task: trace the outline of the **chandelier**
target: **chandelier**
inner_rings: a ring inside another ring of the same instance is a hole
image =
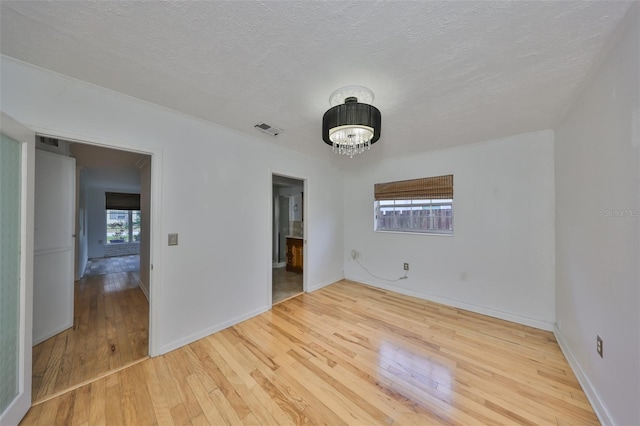
[[[324,113],[322,129],[324,142],[333,147],[333,152],[352,157],[357,154],[361,154],[380,138],[381,120],[380,110],[371,105],[373,98],[373,92],[365,87],[357,86],[349,86],[336,90],[330,97],[330,103],[333,107]]]

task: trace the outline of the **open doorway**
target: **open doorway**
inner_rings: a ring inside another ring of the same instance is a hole
[[[73,285],[73,323],[71,327],[44,339],[33,341],[32,400],[36,403],[66,390],[88,382],[146,358],[149,353],[149,316],[151,229],[150,211],[151,175],[151,155],[46,137],[38,137],[37,147],[63,157],[75,158],[75,186],[74,269],[69,285]],[[37,288],[34,281],[34,300]],[[38,203],[36,189],[36,211]]]
[[[276,304],[298,295],[304,291],[304,247],[305,243],[304,226],[304,180],[273,174],[272,179],[272,275],[272,304]]]

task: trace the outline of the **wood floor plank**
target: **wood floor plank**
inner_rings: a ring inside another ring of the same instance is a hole
[[[23,424],[97,424],[272,425],[313,424],[341,425],[429,425],[468,424],[595,425],[599,422],[551,333],[344,280],[319,290],[290,299],[265,313],[159,357],[146,360],[32,408],[24,420]],[[104,337],[109,344],[109,310],[125,312],[138,307],[136,299],[128,298],[122,305],[112,301],[104,304]],[[42,382],[48,383],[42,359],[55,358],[59,348],[50,342],[34,351]],[[142,327],[126,327],[123,351],[135,352]],[[114,277],[109,286],[123,286],[125,277]],[[86,290],[77,297],[86,297]]]
[[[36,403],[52,395],[110,371],[115,370],[131,362],[145,357],[148,350],[148,301],[140,289],[136,274],[129,272],[119,272],[112,274],[86,277],[74,283],[74,326],[33,347],[32,382],[32,398]]]
[[[102,379],[91,383],[90,388],[91,397],[90,401],[89,418],[89,423],[93,425],[106,425],[106,402],[108,402],[106,395],[106,380]]]
[[[159,424],[171,424],[171,412],[168,403],[155,367],[156,363],[154,362],[143,363],[142,366],[146,380],[145,380],[153,405],[154,414]]]

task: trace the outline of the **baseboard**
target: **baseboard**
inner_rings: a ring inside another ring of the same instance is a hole
[[[340,275],[340,276],[318,283],[311,285],[310,284],[306,292],[312,292],[320,289],[329,285],[337,282],[344,279],[344,276]]]
[[[56,335],[72,327],[74,322],[70,322],[72,323],[62,325],[62,326],[55,329],[49,333],[43,336],[36,337],[34,336],[32,340],[32,346],[35,346]]]
[[[411,290],[384,284],[368,282],[359,278],[344,278],[375,287],[413,297],[434,302],[461,309],[516,323],[547,331],[553,331],[554,327],[553,323],[544,320],[523,316],[486,307],[443,297],[428,295]]]
[[[557,341],[563,353],[586,395],[602,425],[613,425],[614,423],[612,419],[592,384],[584,372],[571,350],[566,340],[559,329],[555,326],[553,331]]]
[[[147,287],[141,282],[139,283],[139,287],[145,296],[148,302],[150,301],[149,296],[149,291]]]
[[[160,347],[158,355],[161,355],[189,344],[195,341],[222,330],[270,310],[271,306],[265,306],[223,322],[178,340]],[[309,287],[306,291],[311,292],[341,280],[345,277],[340,276],[334,279],[327,280]]]
[[[234,318],[205,329],[160,347],[158,355],[161,355],[189,344],[195,341],[225,329],[253,317],[263,313],[269,310],[271,306],[265,306]]]

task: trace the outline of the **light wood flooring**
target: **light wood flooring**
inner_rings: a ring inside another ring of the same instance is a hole
[[[285,267],[280,268],[272,268],[272,304],[275,304],[299,294],[303,292],[303,274],[295,272],[287,271]]]
[[[75,282],[74,321],[73,327],[33,347],[33,368],[32,399],[36,402],[69,388],[145,357],[148,352],[148,301],[138,286],[139,278],[138,272],[117,272],[85,277]]]
[[[346,281],[341,281],[312,293],[306,293],[274,306],[272,310],[159,357],[152,358],[49,401],[33,406],[23,421],[24,425],[44,424],[79,425],[84,424],[179,425],[259,425],[319,424],[334,425],[413,425],[452,424],[585,425],[598,424],[597,418],[551,333]]]

